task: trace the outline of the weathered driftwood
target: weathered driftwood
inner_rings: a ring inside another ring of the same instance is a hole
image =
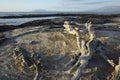
[[[110,60],[105,54],[106,53],[105,49],[102,49],[105,47],[101,46],[100,46],[96,49],[98,50],[100,55],[102,56],[100,57],[104,57],[102,58],[106,60],[104,61],[106,61],[115,69],[114,74],[114,75],[111,80],[120,80],[120,56],[119,58],[119,62],[117,66],[113,61],[114,60]]]
[[[21,64],[22,62],[23,66],[27,67],[26,66],[28,67],[33,66],[34,66],[36,70],[36,74],[34,78],[34,80],[39,80],[40,78],[41,68],[40,59],[39,55],[37,55],[34,53],[31,57],[30,53],[28,53],[25,49],[20,47],[16,47],[13,52],[14,56],[13,56],[15,60],[18,59],[18,60],[22,60]]]
[[[95,35],[94,37],[94,31],[91,30],[91,25],[92,27],[91,21],[90,23],[86,23],[85,26],[88,32],[90,39],[88,42],[86,42],[83,40],[82,39],[80,43],[80,39],[77,31],[74,30],[70,27],[69,22],[65,22],[64,25],[66,32],[68,32],[70,34],[75,34],[76,35],[77,43],[79,49],[79,53],[82,55],[78,55],[78,60],[77,58],[73,66],[72,65],[72,69],[71,67],[67,72],[72,73],[74,73],[74,75],[72,79],[73,80],[78,80],[80,77],[82,72],[86,67],[89,61],[89,58],[90,60],[92,56],[96,49],[96,45],[97,45],[95,41],[94,43],[94,39]]]
[[[105,49],[102,49],[105,47],[102,46],[100,46],[96,49],[98,50],[100,55],[102,56],[100,57],[104,57],[102,58],[106,60],[104,61],[106,61],[113,67],[117,66],[116,65],[113,61],[114,60],[110,60],[105,54],[106,53]]]
[[[80,37],[78,31],[74,29],[70,26],[68,21],[65,21],[63,26],[65,29],[63,30],[69,34],[75,35],[76,37],[77,44],[78,48],[78,51],[74,52],[76,53],[80,52]],[[76,64],[77,60],[78,62],[79,56],[80,55],[74,54],[71,59],[71,61],[66,64],[65,67],[66,67],[71,64],[75,65],[73,67],[73,68],[76,67],[77,63]],[[71,70],[67,71],[67,73],[70,73],[72,71],[72,67]],[[73,58],[73,56],[74,56],[74,57]]]
[[[40,80],[41,74],[40,76],[41,71],[40,66],[34,62],[33,61],[34,65],[34,66],[36,70],[36,74],[34,78],[34,80]]]
[[[120,58],[119,56],[119,61],[118,65],[115,66],[115,77],[114,75],[113,80],[120,80]]]
[[[100,55],[113,67],[114,67],[116,66],[114,62],[107,57],[104,53],[105,53],[105,50],[102,50],[103,46],[99,45],[101,46],[98,46],[98,42],[96,41],[95,40],[94,30],[91,29],[92,25],[91,22],[85,24],[85,26],[88,32],[88,34],[90,38],[88,42],[85,42],[85,40],[81,40],[81,41],[80,43],[80,38],[78,33],[77,31],[72,29],[71,26],[70,26],[68,21],[67,20],[64,24],[65,29],[67,33],[71,34],[76,35],[77,43],[78,47],[80,52],[78,52],[82,55],[78,55],[78,54],[71,60],[71,64],[73,61],[74,63],[71,68],[66,72],[69,73],[74,73],[74,75],[72,79],[73,80],[78,80],[80,77],[82,72],[86,67],[93,54],[93,52],[94,54],[96,50],[98,50]],[[70,62],[69,63],[70,65]]]
[[[78,61],[80,64],[78,68],[75,73],[74,78],[73,76],[72,80],[78,80],[80,77],[82,72],[86,67],[88,63],[96,49],[95,49],[97,44],[94,45],[94,36],[95,38],[94,33],[95,32],[91,31],[91,28],[92,24],[91,23],[87,23],[85,24],[87,31],[88,29],[88,32],[90,39],[86,44],[84,40],[82,40],[81,45],[82,45],[81,48],[80,53],[81,51],[81,56],[80,56]]]
[[[68,21],[65,21],[63,26],[65,29],[64,30],[69,34],[75,35],[76,37],[77,42],[78,50],[80,49],[80,37],[78,31],[74,29],[70,26]]]
[[[70,62],[69,62],[64,66],[67,67],[72,65],[72,67],[67,71],[66,72],[66,73],[73,74],[72,80],[79,80],[81,76],[82,71],[84,70],[89,62],[89,60],[90,60],[92,56],[96,51],[97,49],[100,53],[99,54],[113,67],[115,67],[116,74],[115,75],[114,80],[118,80],[120,76],[120,60],[119,63],[116,67],[116,64],[111,60],[104,54],[105,52],[105,50],[101,49],[104,47],[102,46],[98,46],[98,42],[95,39],[94,30],[91,29],[92,25],[91,22],[85,24],[85,26],[89,36],[89,40],[87,42],[83,39],[80,39],[80,37],[78,31],[73,28],[70,26],[68,21],[65,21],[63,26],[64,26],[65,29],[64,30],[69,34],[75,35],[76,37],[76,38],[78,49],[75,53],[74,55],[71,55],[71,59]],[[15,47],[14,53],[14,57],[15,59],[19,59],[22,58],[23,63],[29,67],[32,66],[34,66],[36,70],[36,74],[34,78],[34,80],[39,80],[41,77],[42,68],[41,64],[40,55],[38,54],[33,53],[33,55],[28,55],[31,53],[28,53],[25,49],[18,47],[16,49]]]

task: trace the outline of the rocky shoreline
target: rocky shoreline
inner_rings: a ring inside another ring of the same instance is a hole
[[[60,13],[56,14],[37,14],[23,15],[17,15],[13,16],[15,15],[11,16],[0,16],[0,19],[11,18],[26,18],[39,17],[49,17],[53,16],[51,17],[56,16],[60,16],[61,18],[61,16],[65,17],[66,16],[70,16],[79,17],[80,16],[88,18],[92,17],[97,18],[107,18],[120,17],[120,14],[113,14],[107,15],[93,14],[79,14],[75,13],[77,14],[70,13],[72,14],[69,14],[65,13],[67,14],[63,13]]]
[[[8,31],[11,30],[19,28],[29,27],[30,25],[30,27],[34,26],[49,25],[62,25],[65,20],[71,21],[70,20],[78,22],[81,24],[82,24],[88,21],[88,20],[92,22],[94,23],[92,24],[103,24],[113,22],[111,20],[106,18],[107,19],[103,19],[99,18],[101,19],[97,18],[83,17],[79,17],[73,18],[75,17],[71,17],[63,16],[65,17],[61,16],[61,18],[50,19],[40,20],[35,20],[28,22],[18,25],[0,25],[0,32]],[[72,24],[70,25],[74,25],[76,24]],[[14,18],[13,16],[12,18]],[[9,19],[8,17],[7,19]]]

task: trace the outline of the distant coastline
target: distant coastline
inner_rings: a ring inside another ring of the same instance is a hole
[[[89,17],[98,17],[96,18],[101,17],[103,18],[104,17],[108,18],[106,17],[119,17],[120,15],[120,14],[89,14],[85,13],[87,14],[81,13],[56,13],[58,12],[54,13],[55,12],[51,13],[53,12],[49,13],[45,12],[47,13],[41,13],[37,12],[39,13],[35,12],[30,12],[32,13],[26,12],[21,13],[23,12],[18,13],[20,12],[14,12],[16,13],[12,12],[14,13],[10,12],[10,14],[6,12],[0,12],[0,19],[4,19],[8,18],[6,19],[13,18],[29,18],[42,17],[50,17],[63,16],[76,16]]]

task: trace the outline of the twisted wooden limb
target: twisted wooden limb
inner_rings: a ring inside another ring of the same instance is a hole
[[[103,48],[103,46],[100,46],[96,49],[100,52],[99,53],[101,56],[102,57],[113,67],[117,66],[116,65],[113,61],[108,58],[104,53],[106,53],[106,52]]]
[[[82,72],[86,67],[93,54],[93,52],[94,54],[98,45],[98,42],[94,40],[95,36],[94,34],[94,30],[91,29],[92,23],[91,25],[91,21],[90,23],[86,23],[85,25],[87,30],[88,30],[88,33],[90,37],[90,39],[86,44],[84,40],[81,42],[81,48],[80,52],[81,50],[81,55],[79,60],[77,60],[81,63],[78,68],[76,72],[75,73],[74,78],[73,76],[72,80],[79,80],[80,77]]]
[[[78,80],[80,77],[82,72],[86,67],[94,52],[95,52],[95,48],[97,47],[93,47],[92,43],[93,45],[94,43],[95,42],[91,42],[90,41],[89,46],[87,53],[84,53],[84,50],[81,54],[83,55],[80,56],[78,61],[80,64],[76,72],[75,73],[74,78],[73,76],[72,80]],[[98,44],[96,43],[95,43],[96,45]],[[88,46],[88,45],[87,44],[87,46]],[[83,53],[85,54],[82,54]]]
[[[84,40],[82,40],[81,45],[81,50],[80,48],[81,56],[79,56],[79,58],[77,62],[72,69],[73,69],[78,66],[78,67],[75,73],[73,78],[71,79],[74,80],[78,80],[80,77],[82,72],[86,67],[88,63],[96,49],[97,46],[95,45],[97,45],[95,41],[94,43],[94,39],[95,35],[94,37],[94,31],[91,31],[91,25],[92,27],[91,23],[87,23],[85,24],[87,31],[88,29],[88,33],[90,37],[90,39],[86,44]]]
[[[36,70],[36,74],[34,78],[34,80],[42,80],[40,79],[41,77],[41,73],[43,68],[42,67],[41,61],[40,54],[36,53],[33,53],[32,57],[31,55],[31,60]]]
[[[86,40],[82,40],[80,43],[80,38],[77,31],[76,31],[72,29],[71,28],[69,24],[69,22],[65,22],[64,25],[64,27],[67,33],[68,32],[70,34],[76,35],[78,50],[79,48],[79,53],[82,55],[76,55],[79,57],[77,57],[72,61],[76,60],[75,61],[72,67],[73,68],[71,68],[67,71],[70,73],[74,73],[74,77],[73,75],[72,80],[78,80],[80,77],[82,72],[86,67],[93,54],[96,50],[97,46],[97,42],[94,40],[95,36],[94,34],[94,30],[91,29],[92,23],[91,25],[91,21],[90,23],[86,23],[85,26],[88,32],[88,34],[90,38],[91,39],[87,42],[84,41]]]
[[[65,29],[64,30],[69,34],[75,35],[76,37],[78,49],[79,52],[80,50],[80,41],[79,32],[78,34],[77,30],[74,29],[70,26],[68,21],[65,21],[63,26]],[[69,63],[68,63],[64,66],[66,67],[71,64],[75,65],[71,68],[71,69],[67,71],[67,73],[71,73],[71,71],[75,68],[78,63],[79,59],[78,61],[79,57],[78,55],[72,55],[74,56]]]
[[[86,51],[85,42],[83,39],[81,42],[81,47],[80,54],[82,54],[78,56],[78,60],[76,62],[72,67],[70,70],[71,72],[78,68],[78,65],[79,67],[81,63],[80,62],[83,58],[83,57],[87,56],[84,54],[88,51]],[[80,56],[81,56],[81,57],[80,58]]]
[[[74,80],[79,80],[80,77],[82,72],[86,67],[88,63],[88,61],[86,60],[81,60],[80,63],[80,65],[75,73],[73,78],[71,79]]]
[[[75,54],[74,55],[70,55],[71,60],[63,67],[65,68],[72,65],[75,65],[78,60],[79,56]],[[69,71],[71,71],[70,69],[68,72],[71,73]]]
[[[114,80],[120,80],[120,56],[119,58],[119,62],[117,66],[115,66],[115,75],[113,79]]]
[[[80,37],[78,36],[76,37],[77,41],[77,44],[79,51],[81,47],[80,46]]]
[[[31,58],[30,57],[30,53],[23,48],[17,46],[14,50],[14,52],[13,50],[14,56],[13,55],[14,59],[22,60],[22,62],[23,66],[27,66],[28,67],[32,65],[33,64],[30,60]]]
[[[78,32],[76,32],[78,31],[74,29],[70,26],[68,21],[65,21],[63,26],[65,29],[64,30],[69,34],[75,35],[76,37],[77,42],[78,50],[80,50],[80,37]]]
[[[33,63],[36,70],[36,74],[34,78],[34,80],[40,80],[41,75],[39,74],[41,73],[40,69],[41,71],[40,66],[37,66],[39,65],[35,63],[35,62]]]
[[[13,53],[14,53],[14,58],[17,59],[21,59],[22,60],[21,64],[22,62],[22,65],[26,67],[26,66],[29,67],[33,65],[34,66],[36,70],[36,74],[34,78],[34,80],[40,80],[41,75],[39,74],[42,72],[40,68],[41,68],[40,59],[39,55],[36,55],[35,53],[31,56],[30,57],[30,53],[29,53],[24,49],[20,47],[16,47]]]

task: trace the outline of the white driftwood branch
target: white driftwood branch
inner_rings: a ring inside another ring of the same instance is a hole
[[[68,21],[65,21],[63,26],[65,29],[64,30],[69,34],[75,35],[76,37],[78,49],[80,50],[80,37],[78,32],[76,31],[78,30],[73,29],[70,25]]]
[[[80,53],[81,51],[81,56],[79,56],[79,58],[75,65],[73,66],[71,70],[75,69],[76,68],[77,68],[76,72],[75,72],[73,77],[72,80],[79,80],[80,77],[82,72],[86,67],[94,52],[95,52],[95,48],[93,47],[92,46],[93,42],[91,41],[93,41],[95,36],[94,35],[94,31],[91,31],[91,28],[92,24],[91,23],[87,23],[85,24],[87,31],[88,29],[88,32],[90,39],[87,43],[83,40],[81,42]]]

